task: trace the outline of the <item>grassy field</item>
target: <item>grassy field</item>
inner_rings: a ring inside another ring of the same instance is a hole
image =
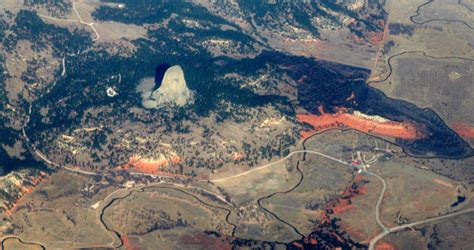
[[[470,206],[473,195],[470,175],[467,167],[472,160],[471,158],[459,161],[434,158],[430,159],[416,158],[406,155],[399,147],[377,138],[355,131],[330,131],[311,138],[305,145],[309,148],[314,149],[344,160],[361,160],[370,166],[368,170],[377,174],[385,180],[387,187],[381,206],[381,220],[387,227],[391,227],[428,218],[447,213]],[[374,217],[376,201],[382,188],[382,182],[371,176],[359,175],[355,177],[359,182],[366,183],[359,188],[359,193],[350,199],[350,204],[340,211],[335,213],[336,217],[341,219],[341,227],[357,240],[365,242],[382,230],[375,223]],[[467,199],[456,207],[450,207],[457,199],[458,194]]]
[[[12,238],[5,240],[3,244],[4,248],[5,249],[14,249],[33,250],[38,250],[42,249],[40,246],[33,244],[22,243],[19,239],[15,238]]]
[[[438,222],[417,227],[413,230],[408,230],[396,233],[388,236],[384,241],[399,249],[472,249],[474,246],[474,241],[472,238],[472,232],[474,228],[471,222],[474,218],[474,214],[470,213],[447,220],[443,220]]]
[[[348,186],[350,186],[353,178],[352,170],[343,165],[318,156],[308,154],[305,160],[300,163],[300,168],[304,175],[304,179],[299,186],[289,193],[278,194],[262,202],[265,207],[277,214],[284,220],[298,228],[298,230],[304,234],[310,234],[314,229],[315,225],[319,224],[326,203],[338,195]]]
[[[450,205],[456,201],[457,190],[460,185],[460,183],[438,175],[432,172],[417,168],[415,164],[409,159],[393,159],[392,161],[384,162],[377,166],[380,170],[379,175],[387,181],[387,190],[381,213],[382,220],[390,227],[397,226],[398,217],[403,218],[404,223],[408,222],[412,222],[439,215],[445,213],[450,210]]]
[[[104,211],[104,219],[105,223],[115,230],[121,232],[122,238],[126,237],[130,239],[138,239],[139,244],[145,246],[160,246],[166,248],[172,248],[181,245],[182,238],[190,234],[201,231],[213,231],[225,235],[231,235],[232,227],[224,220],[227,212],[224,210],[209,206],[203,203],[194,197],[186,193],[163,186],[144,189],[144,191],[135,191],[130,195],[125,198],[117,200],[108,208]]]
[[[461,124],[471,127],[474,126],[474,111],[472,111],[474,87],[471,83],[473,75],[472,69],[474,66],[474,61],[459,59],[435,59],[429,58],[420,53],[410,53],[395,57],[390,61],[393,68],[393,73],[386,81],[390,84],[385,85],[383,90],[392,97],[412,102],[416,104],[420,107],[428,107],[434,109],[449,126],[454,129],[468,140],[472,145],[474,134],[467,132],[458,131],[457,127]]]
[[[221,181],[215,181],[214,184],[218,187],[230,198],[231,202],[235,204],[237,210],[235,218],[238,228],[235,235],[245,238],[253,239],[287,241],[298,238],[294,231],[260,208],[257,203],[260,198],[270,195],[276,192],[286,191],[298,183],[300,176],[295,167],[296,162],[301,156],[295,155],[289,161],[285,161],[252,172],[247,174]]]
[[[389,13],[388,22],[389,31],[384,43],[384,48],[372,68],[371,85],[381,90],[390,97],[406,100],[416,104],[421,107],[429,107],[436,111],[447,124],[454,129],[473,146],[474,140],[474,123],[472,109],[473,91],[471,81],[473,74],[472,67],[474,54],[472,49],[474,36],[472,29],[473,20],[468,9],[457,1],[434,1],[419,8],[417,14],[417,8],[427,2],[422,0],[412,1],[399,1],[389,0],[385,6]],[[458,131],[461,126],[467,126],[470,131]]]
[[[375,222],[375,204],[383,187],[381,181],[372,176],[357,173],[354,168],[323,157],[307,153],[306,155],[296,154],[288,159],[246,172],[237,173],[208,181],[193,181],[187,184],[162,184],[158,187],[123,189],[128,177],[124,176],[94,178],[62,172],[54,174],[21,200],[11,216],[11,223],[15,225],[13,233],[25,241],[39,241],[49,248],[63,248],[105,246],[112,244],[112,236],[97,219],[98,212],[114,198],[118,198],[105,209],[103,219],[107,226],[120,234],[126,247],[136,246],[154,248],[161,246],[168,248],[182,247],[201,248],[206,244],[218,248],[227,247],[235,225],[235,236],[243,239],[288,242],[309,234],[328,216],[339,219],[338,226],[355,240],[364,243],[382,230]],[[312,137],[305,141],[304,148],[326,154],[345,162],[360,162],[369,166],[368,170],[379,175],[388,185],[381,204],[381,220],[387,227],[391,227],[428,218],[462,209],[473,204],[473,188],[469,173],[470,158],[459,161],[433,158],[427,159],[410,157],[398,147],[388,141],[352,130],[343,131],[333,130]],[[99,205],[100,201],[119,188],[123,190]],[[465,197],[465,201],[452,208],[458,195]],[[418,246],[421,241],[414,235],[411,244]],[[17,244],[12,239],[7,244]],[[386,244],[391,244],[388,237]],[[460,232],[465,233],[464,226]]]
[[[62,172],[51,176],[48,180],[42,183],[31,193],[20,202],[12,216],[12,222],[15,226],[14,233],[20,237],[25,241],[39,241],[48,248],[71,248],[89,246],[105,246],[112,240],[97,219],[95,210],[90,207],[93,199],[88,198],[85,194],[84,187],[93,182],[90,178],[74,174],[69,174]]]

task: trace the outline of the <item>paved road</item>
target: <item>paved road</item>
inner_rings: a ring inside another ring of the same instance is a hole
[[[350,164],[346,162],[320,152],[312,150],[297,150],[288,154],[286,157],[282,158],[277,161],[255,168],[252,169],[242,173],[227,177],[218,179],[213,179],[209,181],[216,182],[220,182],[237,177],[243,176],[262,169],[265,168],[270,167],[281,162],[286,160],[296,154],[305,153],[318,155],[331,160],[335,161],[344,165],[345,165],[349,166]]]
[[[389,229],[383,224],[380,218],[380,208],[386,189],[387,186],[386,183],[383,178],[382,178],[378,175],[372,172],[365,170],[364,172],[370,175],[375,177],[380,180],[383,185],[383,186],[375,206],[375,215],[377,224],[382,228],[383,232],[388,232]]]
[[[380,219],[380,208],[386,188],[387,188],[386,183],[380,176],[372,172],[365,170],[364,172],[379,179],[383,185],[383,186],[376,204],[375,211],[376,223],[382,228],[383,232],[378,235],[370,241],[369,250],[373,250],[377,242],[391,233],[422,224],[447,218],[474,211],[474,208],[472,208],[446,215],[420,221],[388,229]],[[272,166],[288,159],[296,154],[305,153],[318,155],[342,164],[348,166],[352,166],[349,163],[320,152],[312,150],[297,150],[288,154],[287,156],[276,161],[247,171],[239,174],[223,178],[211,180],[202,180],[204,181],[221,182],[233,178],[246,175],[259,170]],[[30,144],[35,154],[45,162],[55,167],[61,167],[60,165],[49,160],[39,151],[32,145],[28,137],[24,128],[23,129],[23,135]],[[62,167],[66,170],[88,175],[102,175],[97,173],[68,167]],[[124,190],[125,189],[120,189],[113,192],[103,199],[99,206],[116,193]],[[227,203],[227,201],[218,194],[212,193],[221,200]],[[153,184],[149,185],[145,185],[131,188],[126,188],[126,190],[134,189],[138,187],[153,186]],[[26,124],[28,124],[31,111],[31,106],[30,104],[28,119]],[[157,175],[151,175],[157,177],[164,177]],[[162,185],[166,183],[160,183],[157,185]],[[132,173],[136,175],[141,173]]]
[[[391,233],[395,232],[400,231],[407,228],[411,228],[415,226],[431,222],[433,222],[445,219],[464,214],[471,212],[474,212],[474,208],[471,208],[467,209],[449,214],[444,215],[431,218],[403,225],[391,228],[386,231],[383,232],[378,235],[370,241],[369,250],[374,250],[377,243],[380,240]]]

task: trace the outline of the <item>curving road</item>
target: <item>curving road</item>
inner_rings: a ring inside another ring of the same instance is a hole
[[[286,160],[296,154],[311,154],[318,155],[336,162],[340,163],[349,167],[358,168],[358,166],[353,165],[349,163],[318,151],[312,150],[308,150],[305,149],[301,150],[297,150],[289,153],[287,156],[276,161],[235,175],[223,178],[210,180],[212,182],[220,182],[228,180],[233,178],[247,175],[251,173],[262,169],[267,168]],[[381,228],[384,233],[389,233],[389,229],[384,225],[380,218],[380,209],[387,186],[384,179],[378,175],[372,172],[365,170],[362,172],[375,177],[382,183],[382,188],[375,206],[375,216],[376,222]],[[258,205],[264,210],[275,217],[279,221],[289,226],[299,235],[305,237],[297,228],[285,221],[280,218],[279,216],[262,206],[261,201],[268,198],[280,193],[287,193],[292,191],[298,187],[304,178],[305,177],[297,165],[297,169],[300,173],[301,177],[298,183],[293,187],[287,191],[277,192],[261,198],[257,200]]]
[[[186,187],[176,184],[159,182],[161,183],[147,184],[134,187],[121,189],[116,190],[103,199],[99,206],[97,215],[98,219],[103,225],[107,231],[111,234],[113,241],[109,246],[116,247],[116,240],[119,239],[119,246],[123,245],[120,233],[108,227],[103,220],[104,211],[116,200],[122,199],[130,195],[135,191],[144,191],[145,188],[154,188],[152,187],[174,189],[192,196],[206,205],[225,210],[227,211],[226,220],[233,228],[232,235],[235,235],[236,225],[228,221],[232,210],[222,207],[220,207],[205,203],[196,196],[181,189]],[[382,189],[375,206],[375,215],[376,223],[382,228],[382,232],[370,241],[369,249],[373,249],[378,241],[391,233],[415,226],[421,224],[439,220],[474,211],[474,208],[468,209],[458,212],[424,220],[392,228],[387,228],[380,219],[380,209],[387,186],[385,180],[378,175],[365,169],[363,172],[376,178],[382,183]],[[342,160],[314,150],[305,150],[297,150],[290,153],[286,156],[274,162],[231,176],[223,178],[211,180],[200,180],[202,181],[221,182],[233,178],[246,175],[261,169],[270,167],[288,159],[296,154],[314,154],[350,167],[358,168]],[[285,193],[290,192],[296,188],[302,180],[303,175],[299,183],[289,190],[272,194],[269,196],[263,197],[258,200],[260,207],[274,216],[282,222],[293,228],[297,234],[302,235],[295,227],[280,219],[277,215],[266,209],[260,204],[261,200],[268,198],[279,193]],[[23,134],[25,138],[30,144],[33,150],[37,156],[50,165],[57,167],[62,167],[58,164],[53,162],[48,159],[31,144],[23,128]],[[88,175],[102,175],[97,173],[66,167],[61,168],[66,170]],[[209,192],[208,190],[200,189],[203,191],[210,193],[226,204],[233,206],[221,196],[217,194]],[[125,196],[112,198],[115,194],[122,191],[126,192]],[[173,185],[171,187],[162,187],[163,184]],[[29,111],[31,114],[31,105]],[[27,123],[29,122],[29,115]]]
[[[106,209],[110,207],[115,201],[123,199],[129,196],[134,192],[143,192],[147,189],[153,188],[174,190],[190,196],[204,205],[210,207],[217,209],[226,211],[226,215],[225,219],[227,224],[231,225],[232,229],[231,236],[234,236],[237,226],[229,220],[232,211],[228,208],[216,205],[211,204],[203,200],[194,194],[186,191],[182,190],[180,186],[172,183],[156,183],[152,184],[147,184],[134,187],[116,190],[103,199],[100,205],[99,204],[100,209],[98,209],[97,216],[99,221],[109,233],[113,240],[108,247],[117,248],[121,248],[124,244],[121,236],[122,236],[119,232],[109,227],[105,222],[103,217]],[[125,195],[119,197],[109,198],[121,191],[126,191]],[[118,238],[119,243],[117,246],[115,242]],[[110,202],[106,200],[110,198]],[[101,204],[105,202],[105,205]]]
[[[286,156],[274,162],[269,163],[259,167],[254,168],[245,172],[241,173],[231,176],[223,178],[210,180],[208,181],[215,182],[219,182],[226,181],[233,178],[247,175],[251,173],[262,169],[267,168],[287,160],[291,157],[296,154],[303,154],[303,156],[310,154],[317,155],[344,165],[350,167],[357,168],[357,166],[352,165],[347,162],[329,155],[313,150],[302,149],[291,152]],[[295,226],[289,223],[281,218],[275,213],[266,208],[262,205],[262,201],[266,199],[270,198],[276,195],[281,194],[289,193],[295,190],[302,182],[304,178],[304,174],[299,167],[299,160],[295,169],[300,173],[300,179],[294,186],[289,189],[285,191],[279,191],[260,198],[256,201],[260,208],[274,217],[279,221],[284,224],[290,227],[297,234],[302,238],[306,237]],[[377,207],[379,207],[385,191],[385,188],[384,188],[381,193]],[[385,226],[380,222],[378,213],[376,213],[377,222],[383,227]],[[385,187],[384,181],[379,177],[383,181],[384,187]],[[303,146],[304,148],[304,141]]]
[[[303,158],[296,163],[296,169],[300,175],[300,178],[296,184],[288,190],[275,192],[266,196],[262,197],[257,200],[257,203],[261,209],[270,214],[282,223],[290,227],[297,234],[304,240],[305,235],[298,230],[297,227],[288,222],[284,220],[278,215],[267,208],[263,206],[262,201],[270,198],[276,195],[281,194],[286,194],[292,192],[301,185],[304,179],[304,174],[300,168],[300,164],[301,160],[305,160],[306,153],[315,154],[335,161],[343,164],[348,165],[347,163],[341,160],[325,154],[312,150],[307,150],[305,144],[306,140],[310,138],[309,137],[302,141],[302,145],[303,149],[291,152],[290,154],[276,162],[265,165],[259,168],[268,167],[281,161],[287,159],[293,155],[297,153],[303,153]],[[318,133],[313,136],[320,134]]]
[[[387,186],[385,180],[378,175],[372,172],[365,170],[364,173],[366,173],[370,175],[375,177],[380,180],[383,185],[383,186],[375,206],[375,216],[377,224],[382,228],[383,232],[387,232],[389,230],[382,222],[380,218],[380,208]]]
[[[30,102],[27,119],[22,129],[22,134],[26,141],[29,145],[34,154],[48,165],[53,167],[54,168],[60,168],[73,172],[88,175],[95,176],[102,175],[98,173],[97,173],[69,167],[65,166],[61,166],[61,165],[50,160],[32,144],[27,134],[25,129],[30,121],[30,118],[32,110],[32,105]]]
[[[391,228],[381,233],[375,237],[370,241],[369,250],[374,250],[377,243],[379,241],[391,233],[395,232],[400,231],[407,228],[411,228],[415,226],[431,222],[433,222],[445,219],[464,214],[472,212],[474,212],[474,208],[470,208],[468,209],[467,209],[449,214],[444,215],[431,218],[407,224]]]

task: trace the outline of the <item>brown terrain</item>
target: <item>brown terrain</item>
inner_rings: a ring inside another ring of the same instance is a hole
[[[337,198],[331,201],[326,205],[323,217],[330,218],[338,218],[342,220],[348,216],[348,211],[350,214],[359,213],[363,210],[370,214],[365,206],[367,202],[372,200],[373,192],[373,187],[368,185],[368,177],[361,175],[356,175],[353,180],[352,184],[345,189]],[[367,223],[366,227],[359,227],[350,222],[346,223],[344,220],[340,225],[342,230],[348,233],[352,237],[358,240],[362,243],[367,243],[374,235],[375,231],[372,231],[371,227]],[[367,218],[361,218],[361,220],[365,220]]]
[[[354,183],[343,191],[342,191],[338,198],[328,204],[325,211],[326,215],[333,214],[340,214],[345,212],[345,211],[354,207],[351,200],[360,195],[365,195],[367,192],[367,188],[364,184],[364,179],[359,175],[354,178]]]
[[[9,216],[14,212],[17,205],[22,199],[24,197],[29,193],[33,191],[36,186],[41,182],[45,180],[50,176],[44,172],[41,171],[38,177],[36,177],[30,176],[26,181],[30,184],[24,184],[25,180],[16,182],[16,184],[20,191],[17,198],[12,202],[7,204],[3,204],[6,206],[7,210],[4,211],[4,215]]]
[[[356,196],[365,194],[365,190],[363,180],[356,175],[352,184],[344,190],[344,191],[331,201],[326,204],[321,214],[321,220],[319,224],[320,225],[316,225],[317,230],[325,228],[327,225],[331,224],[332,220],[345,211],[353,208],[352,201]],[[329,235],[334,238],[339,242],[344,242],[346,241],[341,234],[337,231],[332,231]],[[317,246],[318,240],[310,236],[304,238],[305,243],[311,245]],[[303,246],[294,245],[300,249],[304,249]],[[354,232],[350,232],[351,234]]]
[[[377,68],[377,65],[379,61],[380,56],[383,50],[384,44],[387,37],[388,31],[389,33],[388,23],[387,21],[384,25],[384,30],[381,36],[380,33],[375,33],[371,38],[371,42],[372,40],[374,44],[378,44],[379,48],[377,50],[376,54],[374,58],[374,64],[373,69]],[[370,81],[375,80],[377,80],[381,77],[377,75],[376,77],[374,74],[374,76],[368,80]]]
[[[231,245],[230,244],[231,238],[227,237],[215,237],[202,232],[197,232],[192,234],[184,235],[180,238],[181,241],[187,245],[188,245],[192,246],[196,248],[211,249],[228,250],[232,249]]]
[[[473,89],[472,81],[473,75],[472,71],[473,57],[472,7],[467,7],[466,1],[422,1],[402,0],[398,1],[386,1],[385,8],[388,13],[387,22],[389,30],[381,49],[374,58],[376,62],[371,69],[370,85],[381,90],[389,97],[409,101],[421,107],[434,109],[447,124],[470,144],[474,146],[474,123],[472,111]]]
[[[123,160],[109,165],[120,173],[112,179],[108,175],[100,176],[62,171],[50,175],[43,172],[37,177],[13,182],[19,191],[13,202],[4,204],[4,215],[10,217],[13,233],[29,240],[39,239],[52,248],[81,248],[114,246],[115,240],[108,245],[108,226],[117,231],[125,249],[149,248],[145,243],[168,244],[175,246],[178,242],[188,248],[230,249],[233,240],[251,238],[261,231],[260,240],[283,242],[293,234],[292,227],[303,228],[308,224],[317,232],[328,230],[328,236],[343,244],[352,238],[365,245],[380,231],[374,220],[375,203],[382,187],[380,182],[363,174],[357,175],[353,168],[337,167],[333,160],[307,157],[302,160],[296,158],[273,165],[269,163],[293,150],[293,139],[299,129],[292,120],[270,107],[254,110],[244,122],[227,121],[218,127],[212,118],[190,125],[190,132],[178,140],[172,136],[162,138],[160,130],[140,124],[135,126],[156,131],[156,135],[131,133],[144,130],[125,127],[123,134],[117,133],[114,138],[130,155],[123,155]],[[358,131],[329,131],[310,139],[314,145],[304,149],[319,150],[344,162],[370,163],[370,171],[381,175],[387,183],[387,191],[382,191],[383,202],[380,210],[383,223],[390,227],[417,221],[472,205],[471,182],[466,181],[470,172],[459,172],[456,160],[412,158],[390,143],[364,133],[409,140],[423,138],[425,134],[423,127],[409,121],[394,121],[341,108],[335,113],[326,113],[321,105],[318,114],[297,114],[297,120],[313,127],[299,132],[303,140],[323,131],[339,128],[351,128]],[[421,84],[411,85],[406,83],[424,83],[433,85],[434,91],[440,92],[432,81],[439,77],[428,78],[435,70],[428,67],[425,74],[405,61],[394,61],[393,75],[381,80],[387,72],[388,58],[400,52],[418,49],[427,50],[436,57],[407,54],[407,60],[418,60],[423,67],[427,61],[438,61],[444,49],[433,49],[440,39],[425,39],[439,33],[449,33],[456,28],[455,23],[449,23],[448,28],[428,28],[409,23],[403,24],[415,31],[414,35],[396,35],[389,32],[389,21],[394,22],[396,18],[409,21],[394,10],[390,21],[378,20],[377,26],[384,28],[382,32],[369,32],[363,39],[343,30],[328,28],[321,30],[324,40],[296,31],[289,37],[268,30],[243,19],[240,27],[250,35],[257,33],[269,40],[269,47],[295,55],[303,55],[365,67],[373,66],[371,80],[380,82],[372,84],[390,96],[417,102],[417,96],[408,95],[415,93],[434,99],[434,95],[421,92],[426,86]],[[124,45],[131,56],[136,48],[129,40],[147,37],[146,27],[97,21],[90,14],[93,8],[86,3],[79,3],[78,19],[83,14],[87,22],[94,21],[101,36],[100,43],[111,53],[119,54],[115,44]],[[81,155],[80,150],[87,152],[88,136],[60,136],[69,140],[54,147],[57,151],[46,150],[55,162],[64,162],[62,151],[79,152],[81,166],[66,169],[80,170],[90,165],[89,157]],[[446,76],[456,84],[446,87],[457,91],[447,100],[452,102],[469,98],[455,94],[468,92],[457,83],[469,83],[469,74],[448,68]],[[189,163],[190,156],[199,151],[203,154],[192,159],[206,167],[221,164],[217,169],[201,168],[197,175],[201,179],[216,174],[226,176],[213,182],[192,181],[194,174],[184,173],[178,168],[199,169]],[[456,118],[446,121],[463,138],[474,138],[474,126],[466,119]],[[52,62],[49,68],[43,69],[44,82],[52,82],[54,69],[60,68],[61,58],[53,58],[49,50],[43,57]],[[164,186],[154,190],[137,188],[152,184],[150,175],[176,177]],[[18,101],[28,87],[13,84],[9,79],[6,86],[11,99]],[[402,0],[397,11],[414,14],[415,5],[406,0]],[[46,22],[72,29],[79,23],[45,18]],[[376,249],[404,249],[387,239],[376,244]],[[148,142],[155,146],[163,140],[176,147],[169,153],[158,146],[150,148]],[[320,246],[319,239],[305,233],[304,244]],[[13,249],[22,249],[20,238],[3,241]],[[19,43],[17,50],[25,54],[32,51],[32,44]],[[453,209],[451,205],[460,193],[467,197],[464,203]],[[420,38],[426,48],[414,47],[406,37]],[[10,68],[22,73],[27,72],[26,64],[20,62]],[[214,13],[223,11],[205,0],[201,4]],[[437,96],[436,100],[427,100],[419,106],[429,107],[444,100]],[[447,225],[443,237],[450,230],[457,233],[470,232]],[[268,148],[278,150],[278,156],[262,154]],[[113,195],[120,188],[131,193],[127,196]],[[223,17],[228,20],[241,17],[222,12]],[[135,233],[134,223],[144,227],[141,234]],[[390,53],[386,41],[396,41]],[[217,47],[206,48],[217,55],[221,52]],[[237,173],[243,169],[254,172],[248,175]],[[295,241],[293,246],[303,249],[305,245]],[[206,40],[211,44],[225,43],[219,40]],[[398,5],[398,1],[389,1],[388,6]],[[346,100],[351,101],[356,97],[353,92]],[[148,115],[137,110],[137,117]],[[186,178],[186,185],[179,185],[182,178]],[[172,224],[178,220],[187,226]],[[101,159],[108,159],[109,155],[99,155]],[[408,3],[413,8],[403,11]],[[418,233],[414,228],[405,232]],[[431,172],[437,169],[445,175]],[[69,18],[77,18],[71,11]],[[418,90],[407,87],[422,86]],[[457,110],[449,105],[448,111]],[[20,74],[12,74],[16,78],[20,78]],[[302,180],[295,185],[300,175]],[[411,78],[418,75],[423,79]],[[160,212],[167,216],[159,217]],[[471,224],[468,217],[465,222]]]

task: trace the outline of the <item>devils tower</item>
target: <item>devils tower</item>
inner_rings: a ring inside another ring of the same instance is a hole
[[[152,78],[148,78],[144,79],[137,89],[142,94],[142,103],[145,108],[158,108],[167,105],[183,106],[193,101],[193,97],[192,93],[188,88],[184,77],[184,73],[182,69],[178,64],[167,69],[160,84],[154,82]]]

